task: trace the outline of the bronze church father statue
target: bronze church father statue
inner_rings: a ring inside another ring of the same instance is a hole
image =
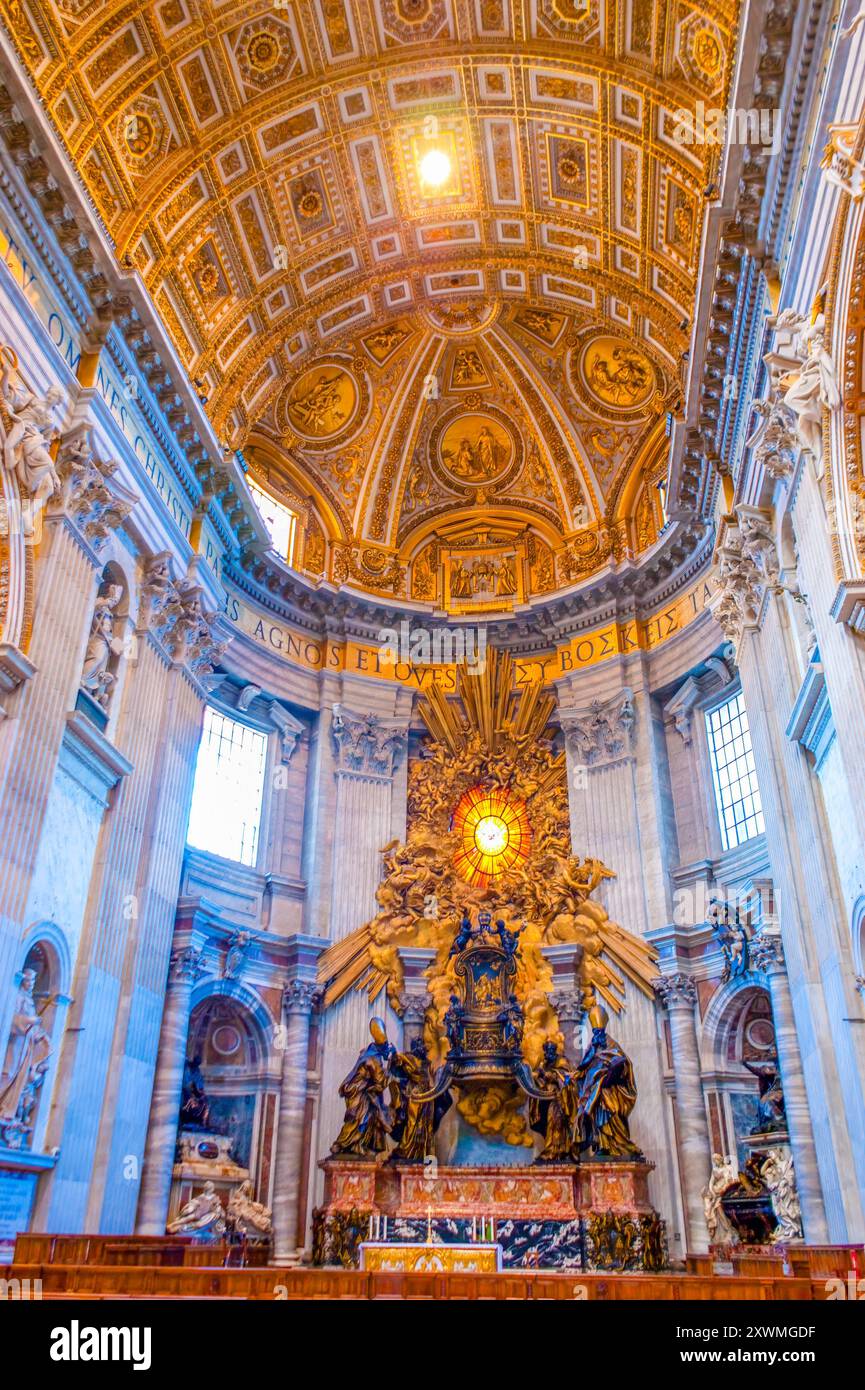
[[[606,1034],[608,1015],[603,1007],[597,1005],[590,1011],[589,1018],[593,1030],[591,1041],[576,1070],[577,1100],[577,1142],[581,1151],[589,1150],[600,1158],[642,1158],[642,1154],[630,1138],[628,1118],[636,1102],[637,1094],[632,1064],[617,1042]]]

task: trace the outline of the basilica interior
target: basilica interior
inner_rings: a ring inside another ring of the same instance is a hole
[[[661,1298],[827,1298],[828,1283],[865,1270],[865,12],[857,0],[2,0],[0,36],[0,1264],[53,1295],[282,1297],[516,1297]]]

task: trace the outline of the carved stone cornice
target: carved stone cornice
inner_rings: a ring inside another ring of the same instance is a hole
[[[830,608],[830,615],[836,623],[842,623],[859,636],[865,635],[865,580],[845,580],[840,583]]]
[[[286,982],[283,989],[282,1002],[283,1010],[286,1015],[311,1014],[319,1007],[323,994],[323,990],[316,982],[299,978],[295,978]]]
[[[582,710],[559,710],[558,721],[565,735],[568,752],[577,763],[594,767],[605,766],[631,755],[635,718],[634,696],[632,689],[626,688],[608,701],[596,700]]]
[[[658,977],[651,982],[656,995],[663,1007],[669,1010],[676,1008],[682,1008],[693,1009],[697,999],[697,990],[695,980],[690,976],[680,972]]]
[[[750,141],[741,159],[730,159],[726,186],[716,191],[724,211],[719,219],[715,281],[710,304],[700,317],[692,348],[693,364],[681,457],[674,458],[671,473],[671,509],[712,511],[719,476],[730,473],[732,452],[735,447],[738,400],[748,369],[748,346],[753,335],[762,332],[761,298],[747,286],[759,269],[771,280],[778,275],[772,257],[782,235],[778,225],[783,213],[805,101],[803,89],[811,73],[814,45],[805,44],[796,58],[798,79],[783,117],[779,144]],[[796,10],[787,0],[767,0],[759,43],[745,49],[739,77],[746,106],[769,114],[778,113],[794,36]],[[711,266],[712,240],[707,236],[705,264]],[[733,88],[729,100],[735,109],[743,100]],[[737,389],[731,392],[726,385],[733,379]],[[734,313],[737,319],[735,335],[731,330]]]
[[[3,702],[36,674],[36,669],[30,660],[13,644],[2,642],[0,646],[0,722],[10,714]]]
[[[385,780],[392,778],[398,756],[407,744],[408,731],[405,721],[355,712],[337,703],[333,708],[332,733],[338,756],[337,774]]]

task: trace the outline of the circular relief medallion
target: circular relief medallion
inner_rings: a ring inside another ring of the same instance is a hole
[[[758,1018],[749,1020],[744,1031],[746,1039],[756,1050],[767,1050],[772,1047],[775,1042],[775,1031],[771,1018]]]
[[[623,411],[637,410],[649,402],[657,388],[656,372],[648,357],[641,349],[626,341],[608,336],[592,338],[583,348],[576,365],[579,383],[587,393],[604,406]]]
[[[240,1050],[242,1039],[238,1030],[233,1024],[220,1024],[213,1031],[211,1035],[211,1042],[215,1051],[222,1056],[232,1056]]]
[[[308,369],[297,378],[289,393],[287,409],[288,421],[297,434],[312,440],[328,440],[345,431],[351,424],[357,414],[360,397],[360,392],[354,376],[339,363],[322,363]]]
[[[516,446],[514,434],[508,425],[490,413],[478,411],[460,414],[446,422],[437,439],[436,450],[437,460],[450,483],[462,487],[485,488],[501,479],[509,470],[515,458]]]

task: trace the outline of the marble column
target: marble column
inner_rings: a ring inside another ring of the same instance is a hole
[[[695,1013],[697,993],[694,981],[689,975],[678,973],[660,977],[654,982],[656,993],[668,1013],[674,1070],[677,1140],[685,1214],[688,1253],[704,1252],[709,1244],[702,1195],[711,1173],[711,1149],[705,1102],[703,1094]]]
[[[305,1130],[305,1115],[308,1090],[308,1059],[311,1016],[320,999],[320,991],[313,981],[295,978],[284,987],[283,1003],[286,1031],[282,1066],[272,1219],[273,1223],[272,1263],[285,1266],[299,1264],[302,1252],[298,1245],[301,1228],[299,1205]]]
[[[14,977],[22,934],[35,917],[30,901],[39,859],[39,847],[48,818],[67,724],[66,716],[74,710],[90,626],[99,570],[105,562],[104,550],[111,532],[126,519],[136,499],[115,480],[111,465],[96,460],[89,451],[88,436],[78,431],[63,438],[56,462],[62,490],[48,505],[35,564],[33,622],[25,669],[16,658],[20,676],[28,669],[36,672],[15,694],[14,717],[0,720],[0,1036],[7,1036],[15,996]],[[1,662],[8,669],[10,656],[7,652]]]
[[[752,941],[749,949],[751,962],[767,979],[771,1001],[789,1137],[793,1157],[806,1242],[817,1244],[826,1243],[829,1237],[804,1076],[780,935],[763,930]]]
[[[202,951],[189,945],[177,951],[171,957],[156,1070],[138,1210],[137,1233],[144,1235],[164,1235],[167,1223],[185,1064],[192,990],[202,970]]]

